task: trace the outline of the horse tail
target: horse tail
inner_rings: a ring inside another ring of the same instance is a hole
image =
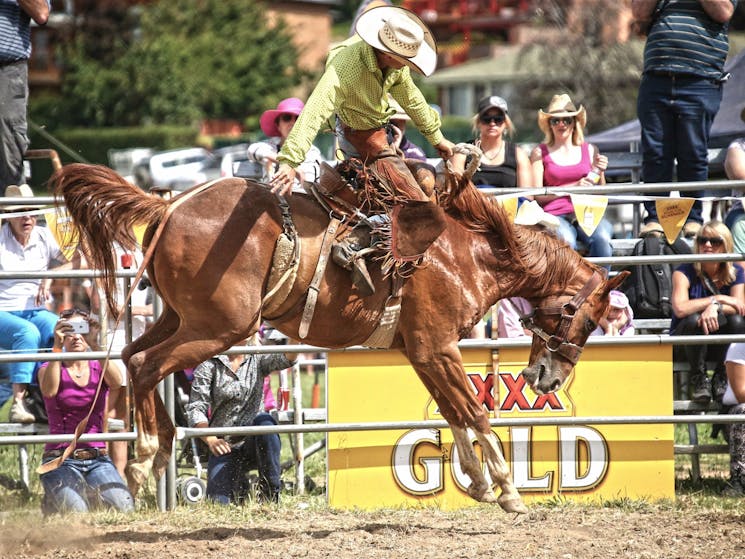
[[[157,196],[146,193],[109,168],[101,165],[69,164],[56,171],[48,182],[59,206],[62,198],[67,211],[72,220],[72,227],[67,231],[65,243],[77,237],[90,266],[102,272],[102,285],[112,317],[117,315],[116,292],[116,264],[113,246],[116,241],[126,250],[134,250],[137,244],[133,227],[142,224],[158,224],[170,202]]]

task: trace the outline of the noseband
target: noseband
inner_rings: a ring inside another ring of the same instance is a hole
[[[582,352],[582,347],[568,341],[567,336],[576,313],[589,296],[605,278],[605,274],[594,271],[591,277],[577,294],[568,302],[560,306],[544,307],[536,307],[530,315],[521,316],[520,320],[526,328],[543,340],[548,351],[559,354],[574,365],[578,362]],[[535,314],[540,313],[546,315],[560,315],[560,322],[554,334],[550,335],[534,322]]]

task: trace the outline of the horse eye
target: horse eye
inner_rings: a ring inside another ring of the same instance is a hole
[[[585,329],[589,332],[590,332],[594,331],[597,327],[597,323],[590,319],[585,320]]]

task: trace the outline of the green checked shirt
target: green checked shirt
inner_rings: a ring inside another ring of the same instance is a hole
[[[322,126],[335,114],[348,126],[357,130],[377,129],[386,124],[395,111],[387,102],[387,92],[406,110],[415,125],[432,145],[438,145],[443,139],[439,114],[427,104],[424,97],[412,80],[409,67],[381,71],[377,64],[373,48],[366,43],[356,34],[330,51],[326,66],[326,70],[308,100],[278,156],[279,163],[286,163],[295,168],[305,160],[305,155]]]

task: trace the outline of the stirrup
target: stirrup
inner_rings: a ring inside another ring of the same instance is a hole
[[[370,251],[370,249],[364,249],[352,258],[352,280],[354,285],[358,290],[363,298],[373,295],[375,292],[375,286],[368,271],[364,255],[365,253]]]

